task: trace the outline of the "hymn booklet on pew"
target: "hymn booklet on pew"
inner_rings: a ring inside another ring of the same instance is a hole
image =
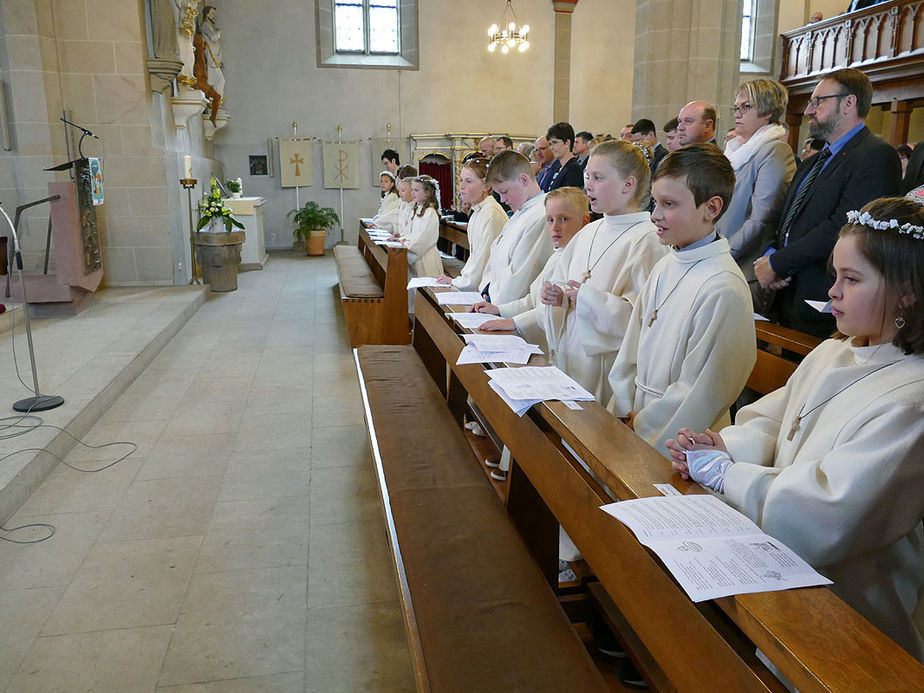
[[[764,533],[752,521],[711,494],[644,498],[622,501],[605,505],[600,508],[625,524],[636,536],[639,542],[653,550],[692,600],[696,602],[737,594],[784,590],[801,587],[832,584],[780,541]]]
[[[463,337],[466,343],[457,360],[457,365],[477,363],[503,363],[526,364],[529,360],[532,354],[543,354],[541,348],[537,345],[528,343],[521,337],[513,335],[464,334]]]
[[[518,368],[497,368],[484,371],[489,377],[489,387],[520,417],[534,405],[545,400],[558,400],[567,403],[577,401],[594,401],[594,396],[561,370],[553,366],[526,366]]]

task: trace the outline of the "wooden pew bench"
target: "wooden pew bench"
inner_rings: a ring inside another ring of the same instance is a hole
[[[474,463],[471,450],[418,356],[411,346],[362,346],[354,351],[380,489],[419,691],[480,691],[606,691],[603,680],[487,480]]]
[[[367,233],[361,227],[358,247],[339,245],[334,247],[334,255],[337,266],[341,301],[352,347],[362,344],[407,344],[410,338],[408,321],[407,278],[407,250],[403,248],[383,248],[372,243]]]
[[[824,587],[733,596],[694,605],[657,558],[641,544],[625,526],[598,509],[610,498],[574,457],[572,450],[620,500],[660,494],[653,484],[669,484],[682,493],[704,493],[698,485],[681,479],[667,461],[596,402],[582,403],[576,412],[559,402],[541,402],[520,418],[490,389],[483,365],[455,365],[463,344],[457,326],[444,315],[453,307],[436,305],[433,288],[419,291],[415,311],[414,346],[459,424],[469,396],[513,455],[507,500],[508,511],[541,567],[556,555],[559,522],[575,542],[619,616],[623,644],[654,690],[783,691],[782,685],[754,654],[758,648],[802,691],[924,691],[924,667]],[[544,365],[544,359],[535,356],[529,365]]]

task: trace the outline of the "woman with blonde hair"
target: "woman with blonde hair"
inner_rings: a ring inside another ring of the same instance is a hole
[[[726,211],[716,225],[716,229],[728,240],[732,254],[752,288],[752,296],[759,297],[759,288],[752,265],[775,236],[783,203],[797,166],[791,148],[779,139],[784,130],[780,122],[785,113],[788,102],[788,93],[785,86],[776,81],[768,79],[755,79],[739,85],[732,110],[734,118],[736,136],[728,142],[724,153],[734,168],[736,180],[733,196]]]
[[[442,284],[450,284],[461,291],[478,291],[484,270],[489,258],[491,245],[500,233],[507,221],[507,216],[502,207],[493,196],[491,187],[486,182],[488,161],[482,158],[474,158],[463,164],[459,180],[459,189],[462,202],[471,205],[471,212],[466,230],[469,243],[469,256],[458,277],[452,278],[444,274],[438,275],[438,281]]]

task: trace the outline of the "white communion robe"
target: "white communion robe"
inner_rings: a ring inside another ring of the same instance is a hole
[[[541,293],[544,282],[551,279],[554,275],[562,257],[563,249],[553,249],[553,253],[549,258],[545,265],[531,285],[527,295],[517,300],[497,306],[502,318],[513,318],[517,331],[530,343],[537,344],[548,354],[548,348],[545,329],[539,324],[540,314],[538,308],[541,304]]]
[[[734,462],[725,476],[723,498],[833,581],[831,590],[916,657],[924,662],[923,622],[915,627],[911,616],[924,595],[924,467],[921,450],[924,443],[924,357],[904,354],[891,344],[857,348],[846,341],[831,339],[822,343],[805,358],[784,387],[739,410],[735,425],[720,431]],[[791,440],[787,440],[796,416],[803,416]]]
[[[501,206],[492,195],[488,195],[485,199],[473,206],[466,231],[469,244],[469,256],[458,277],[453,278],[452,285],[461,291],[475,291],[479,289],[482,277],[489,258],[492,245],[509,219]]]
[[[390,192],[384,196],[381,200],[379,208],[376,214],[373,218],[373,224],[376,228],[380,228],[394,232],[396,228],[397,213],[399,208],[400,199],[395,192]]]
[[[741,393],[756,361],[756,338],[751,297],[745,278],[730,254],[727,240],[720,238],[702,246],[669,253],[656,264],[637,300],[622,345],[608,378],[614,394],[607,408],[621,418],[635,410],[634,431],[660,453],[669,456],[664,445],[682,426],[701,431],[730,423],[728,409]],[[657,307],[657,319],[651,324],[651,316]]]
[[[492,244],[488,261],[478,290],[483,292],[488,284],[492,304],[498,305],[519,299],[527,295],[530,286],[552,253],[552,243],[545,229],[544,192],[530,199],[508,220],[501,233]]]
[[[409,232],[403,239],[408,250],[408,259],[409,269],[415,277],[436,277],[443,271],[442,262],[437,246],[439,235],[439,221],[437,213],[432,207],[428,207],[420,217],[414,212]]]
[[[393,231],[394,234],[400,237],[406,237],[410,232],[411,225],[413,218],[413,213],[414,204],[399,199],[398,205],[395,218],[395,225]]]
[[[578,292],[576,306],[566,300],[562,308],[540,305],[538,322],[547,332],[550,360],[594,395],[605,406],[612,394],[609,384],[608,375],[622,343],[634,304],[654,266],[668,251],[658,240],[648,211],[621,215],[609,215],[584,227],[565,248],[552,280],[564,282],[570,280],[583,282]],[[588,270],[591,276],[584,281],[584,275]]]

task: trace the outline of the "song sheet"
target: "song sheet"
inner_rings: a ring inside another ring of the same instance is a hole
[[[436,293],[437,300],[439,305],[474,305],[484,299],[479,292],[474,292],[446,291],[448,292],[440,292]]]
[[[411,290],[422,287],[437,286],[441,286],[435,277],[416,277],[409,280],[407,287],[408,290]]]
[[[593,395],[557,367],[551,366],[528,366],[520,368],[499,368],[486,371],[490,378],[497,383],[512,400],[571,400],[594,401]]]
[[[451,318],[457,322],[461,327],[469,329],[476,329],[480,328],[482,324],[488,321],[498,319],[498,316],[487,313],[474,313],[466,312],[460,313],[454,312],[446,314]]]
[[[605,505],[600,508],[622,522],[634,533],[640,542],[654,551],[694,602],[698,602],[730,595],[779,590],[833,583],[813,569],[789,548],[776,539],[764,533],[752,521],[712,495],[671,496],[622,501]]]
[[[377,240],[375,245],[392,248],[401,248],[405,247],[401,242],[397,241],[381,240]]]

